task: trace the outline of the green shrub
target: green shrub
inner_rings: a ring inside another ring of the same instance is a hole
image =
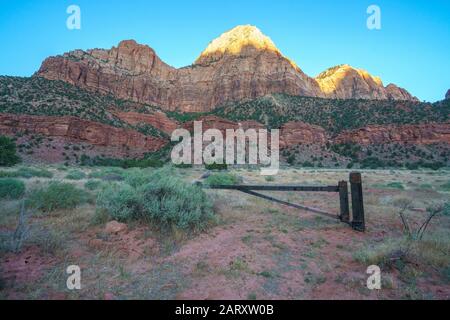
[[[164,162],[163,161],[159,159],[149,158],[146,158],[142,159],[126,159],[122,161],[121,167],[126,168],[131,168],[135,167],[142,168],[160,168],[164,166]]]
[[[21,181],[16,179],[6,178],[8,179],[0,179],[0,199],[16,199],[20,198],[24,195],[25,191],[25,186],[24,182]]]
[[[450,181],[449,181],[445,183],[440,186],[440,190],[447,192],[450,192]]]
[[[50,212],[59,209],[69,209],[74,208],[81,204],[85,203],[88,199],[88,194],[83,190],[79,189],[70,183],[54,182],[50,182],[47,186],[39,187],[33,190],[30,195],[28,201],[30,206],[45,212]]]
[[[438,170],[441,168],[446,167],[445,163],[441,162],[424,162],[423,160],[419,160],[419,161],[413,163],[409,163],[405,165],[407,169],[412,170],[416,170],[420,168],[425,168],[434,170]]]
[[[20,162],[20,158],[16,153],[16,146],[15,142],[11,139],[5,136],[0,136],[0,166],[12,166]]]
[[[120,168],[106,168],[99,171],[94,172],[89,174],[89,178],[95,178],[104,180],[109,181],[124,181],[134,187],[142,185],[150,181],[151,172],[147,169],[133,168],[125,170]]]
[[[132,168],[127,170],[124,175],[125,179],[125,182],[135,188],[141,186],[150,182],[152,178],[152,174],[149,171],[141,169],[136,168]]]
[[[142,200],[136,189],[125,183],[113,183],[106,186],[97,196],[97,210],[105,211],[114,219],[121,221],[126,221],[138,218],[142,213]]]
[[[86,174],[83,172],[79,170],[71,170],[65,177],[65,179],[72,180],[80,180],[86,178]]]
[[[46,178],[51,178],[53,177],[53,173],[45,169],[39,169],[35,168],[23,167],[24,168],[19,168],[18,171],[19,176],[25,178],[37,177]]]
[[[212,174],[205,179],[205,183],[209,185],[235,185],[239,183],[239,178],[235,175],[227,173],[215,173],[217,174]]]
[[[387,264],[391,261],[391,258],[405,246],[405,241],[402,239],[388,239],[380,244],[372,245],[367,245],[353,253],[354,260],[366,265],[376,265],[383,266]]]
[[[211,164],[205,164],[205,168],[208,170],[227,170],[228,168],[227,164],[220,164],[215,163]]]
[[[82,154],[80,158],[80,165],[83,166],[90,166],[94,165],[94,161],[88,156],[86,154]]]
[[[203,230],[214,217],[211,204],[201,187],[188,184],[178,179],[171,177],[166,177],[155,181],[154,183],[150,183],[143,187],[143,204],[145,215],[163,226],[169,226],[174,225],[181,229],[192,229]]]
[[[415,170],[419,169],[419,164],[417,163],[408,163],[404,166],[409,170]]]
[[[40,169],[28,167],[22,167],[17,170],[13,171],[0,171],[0,178],[2,177],[23,178],[27,179],[35,177],[49,178],[53,178],[53,173],[45,169]]]
[[[433,190],[433,186],[430,184],[421,184],[415,189],[418,190]]]
[[[137,219],[141,219],[145,221],[151,222],[160,227],[165,228],[176,227],[180,229],[195,230],[203,230],[213,220],[214,216],[211,204],[203,190],[200,187],[188,184],[170,175],[170,169],[163,168],[152,173],[148,176],[149,182],[143,185],[135,184],[136,188],[124,182],[110,184],[99,193],[97,199],[97,205],[98,215],[101,216],[101,212],[105,211],[113,218],[120,221],[127,221]]]
[[[292,154],[288,156],[286,160],[288,164],[293,165],[295,163],[296,159],[294,154]]]
[[[405,189],[402,183],[400,182],[393,182],[386,184],[386,187],[393,189],[403,190]]]
[[[361,161],[361,168],[366,169],[377,169],[377,168],[389,166],[390,165],[388,165],[378,158],[376,157],[368,157]]]
[[[92,190],[90,191],[96,190],[101,186],[102,182],[98,180],[89,180],[85,183],[84,187],[89,190]]]
[[[191,168],[194,166],[191,164],[178,164],[173,166],[177,167],[175,168],[179,168],[183,169],[187,168]]]
[[[13,178],[18,177],[17,172],[18,171],[0,171],[0,178]]]
[[[125,170],[121,168],[113,167],[107,167],[93,172],[89,174],[88,178],[94,178],[101,179],[107,176],[111,175],[115,175],[123,177],[125,174]]]
[[[306,162],[303,162],[302,166],[305,167],[314,167],[314,164],[308,161],[304,161]]]
[[[358,154],[361,150],[361,146],[348,143],[344,143],[340,144],[335,144],[331,146],[331,150],[336,153],[353,159],[357,159],[358,158]]]
[[[142,168],[151,167],[158,168],[163,166],[164,162],[157,158],[152,157],[148,158],[138,159],[125,159],[107,158],[99,157],[89,158],[88,156],[84,156],[81,163],[82,165],[115,167],[128,168],[137,167]]]
[[[441,168],[445,167],[445,164],[441,162],[433,162],[431,163],[423,163],[422,162],[421,167],[430,169],[435,170],[439,170]]]
[[[275,181],[275,177],[273,176],[265,176],[265,180],[268,182],[272,182]]]

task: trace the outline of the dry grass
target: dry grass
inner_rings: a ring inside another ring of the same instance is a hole
[[[353,231],[345,225],[308,213],[285,207],[233,191],[206,190],[218,217],[217,226],[203,233],[189,236],[176,231],[163,234],[151,226],[136,222],[129,223],[127,232],[121,235],[107,235],[103,230],[109,217],[98,217],[95,202],[84,203],[76,208],[55,210],[50,213],[34,212],[29,219],[30,235],[23,245],[25,253],[28,247],[38,247],[44,260],[49,261],[38,280],[30,283],[8,282],[0,292],[1,297],[7,298],[16,293],[26,298],[51,298],[61,295],[69,299],[85,298],[102,299],[108,294],[120,299],[140,298],[159,299],[176,298],[186,291],[191,298],[207,298],[201,293],[211,289],[212,278],[231,295],[225,297],[248,299],[261,298],[295,299],[300,298],[444,298],[435,288],[447,288],[450,280],[450,258],[449,217],[441,217],[430,224],[430,228],[422,240],[412,246],[408,256],[399,259],[399,252],[407,245],[398,216],[399,199],[409,198],[417,210],[411,213],[414,219],[419,219],[425,214],[420,210],[448,199],[448,191],[441,187],[449,181],[450,172],[406,171],[377,170],[363,172],[364,197],[368,230],[364,235]],[[288,168],[280,171],[273,181],[268,181],[256,170],[230,169],[229,173],[242,178],[244,183],[277,184],[334,185],[340,180],[348,180],[349,170],[309,170]],[[338,198],[331,194],[290,192],[273,194],[279,198],[325,209],[337,213],[339,209]],[[94,196],[110,181],[103,181],[101,177],[114,171],[110,169],[76,168],[84,173],[86,178],[69,181]],[[11,232],[17,226],[21,201],[5,200],[0,202],[0,233]],[[65,267],[69,264],[83,265],[83,291],[70,293],[65,287]],[[372,263],[383,267],[383,291],[370,293],[364,286],[366,277],[365,268]],[[188,182],[199,179],[205,169],[195,168],[175,168],[172,174]],[[50,179],[36,177],[23,180],[28,190],[46,185]],[[52,181],[64,181],[70,170],[59,170],[55,167],[45,167],[53,176]],[[190,251],[189,257],[179,257],[179,252]],[[91,188],[87,182],[98,182]],[[14,255],[3,252],[12,260]]]

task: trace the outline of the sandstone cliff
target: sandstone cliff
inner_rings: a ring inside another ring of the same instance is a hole
[[[297,122],[292,121],[284,124],[281,128],[280,137],[280,149],[294,145],[301,144],[319,144],[317,145],[325,144],[329,139],[326,132],[322,127],[308,124],[301,122],[295,121]]]
[[[156,128],[169,135],[171,135],[173,131],[179,127],[179,123],[176,121],[167,117],[165,113],[158,111],[152,113],[147,114],[135,112],[114,112],[115,115],[120,119],[132,125],[144,124],[148,124]]]
[[[163,139],[143,135],[137,131],[113,127],[96,122],[83,120],[75,117],[63,116],[64,117],[46,116],[18,115],[14,114],[0,114],[0,134],[11,135],[18,133],[38,134],[49,137],[61,137],[73,142],[83,142],[91,145],[103,147],[112,147],[116,148],[117,156],[137,155],[158,150],[168,142]]]
[[[352,131],[346,131],[338,135],[334,140],[337,143],[355,143],[363,145],[394,143],[432,144],[439,143],[443,143],[450,144],[450,123],[433,124],[401,125],[372,125]]]
[[[411,96],[407,91],[392,84],[384,87],[381,78],[370,75],[367,71],[354,68],[348,65],[341,65],[329,69],[317,76],[316,79],[322,91],[328,97],[342,99],[363,99],[394,100],[413,100],[418,101],[415,97]]]
[[[347,130],[334,137],[327,133],[325,129],[319,126],[313,125],[298,121],[291,121],[282,125],[280,129],[280,147],[281,149],[301,144],[323,145],[328,142],[333,143],[351,143],[363,145],[396,143],[427,144],[443,143],[450,144],[450,123],[413,124],[405,125],[371,125],[354,130]],[[244,129],[252,128],[257,129],[266,128],[261,123],[254,121],[235,122],[215,116],[205,116],[199,118],[198,121],[202,121],[202,127],[203,131],[213,128],[218,129],[225,135],[226,129],[236,129],[240,127]],[[183,127],[191,131],[193,130],[193,121],[184,124]]]
[[[372,77],[366,72],[346,66],[332,68],[314,79],[306,75],[291,61],[282,55],[271,40],[254,26],[237,26],[210,43],[193,65],[184,68],[176,69],[166,64],[156,55],[155,51],[147,46],[138,44],[132,40],[122,41],[118,46],[108,50],[97,49],[85,51],[77,50],[59,56],[46,58],[36,75],[52,80],[61,80],[95,92],[112,94],[116,97],[159,106],[166,110],[178,110],[184,112],[210,111],[216,107],[227,102],[251,99],[273,93],[284,93],[292,95],[320,97],[411,100],[415,99],[405,90],[392,85],[384,87],[379,78]]]

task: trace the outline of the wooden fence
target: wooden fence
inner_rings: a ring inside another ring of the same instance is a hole
[[[362,183],[361,174],[357,172],[352,172],[349,177],[350,185],[352,208],[352,218],[350,218],[349,194],[347,181],[340,181],[336,186],[312,186],[290,185],[210,185],[205,187],[210,189],[235,190],[271,201],[299,209],[305,210],[329,217],[339,219],[341,222],[349,224],[353,229],[361,232],[365,232],[365,224],[363,198]],[[255,191],[277,191],[320,192],[332,192],[339,193],[339,202],[340,210],[339,214],[334,214],[323,210],[289,202],[275,198],[271,196],[257,192]]]

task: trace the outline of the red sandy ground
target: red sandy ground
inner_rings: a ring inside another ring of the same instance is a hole
[[[369,228],[365,234],[354,231],[346,225],[327,221],[318,227],[283,230],[272,224],[270,214],[248,211],[233,218],[197,236],[181,241],[166,253],[163,249],[164,243],[160,237],[148,232],[148,226],[138,225],[116,234],[105,235],[104,227],[90,227],[87,231],[76,234],[72,245],[65,257],[58,258],[43,253],[36,247],[25,248],[19,255],[10,253],[1,258],[0,268],[2,272],[3,294],[7,299],[30,298],[22,289],[24,285],[31,285],[44,277],[49,268],[60,265],[67,257],[71,261],[81,260],[80,266],[83,270],[90,269],[94,274],[83,279],[85,290],[81,290],[77,298],[121,299],[127,298],[224,299],[247,299],[251,297],[259,299],[372,299],[403,298],[397,270],[384,270],[393,280],[392,288],[371,291],[366,288],[366,266],[356,263],[351,254],[365,241],[381,242],[389,230],[382,228]],[[98,280],[101,275],[91,268],[101,268],[102,261],[96,264],[88,262],[100,252],[106,252],[116,261],[121,261],[130,277],[122,280],[113,273],[109,280]],[[137,288],[132,283],[146,281],[153,271],[163,264],[169,264],[177,267],[177,276],[165,279],[165,270],[161,273],[156,295],[133,292]],[[435,299],[450,299],[450,287],[432,280],[419,281],[417,286]],[[61,299],[74,298],[64,288],[57,290],[51,284],[36,296],[42,299]],[[302,211],[273,206],[278,209],[281,215],[314,223],[316,216]],[[100,282],[107,287],[93,294]],[[228,206],[225,202],[219,206]],[[375,225],[377,220],[370,221]],[[169,295],[162,294],[169,291]]]

